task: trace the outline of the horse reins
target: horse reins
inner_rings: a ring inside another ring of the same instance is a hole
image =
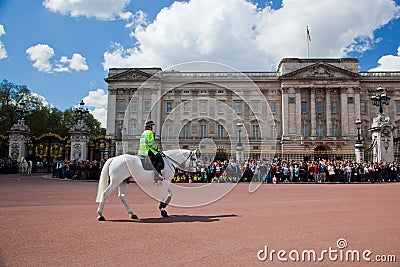
[[[165,157],[170,161],[170,164],[168,164],[172,171],[173,170],[176,168],[178,168],[184,171],[188,172],[192,172],[193,171],[189,170],[185,167],[185,163],[190,159],[190,161],[189,168],[193,168],[193,154],[195,154],[191,151],[189,155],[185,160],[184,162],[180,163],[168,156],[163,153],[161,154]],[[171,166],[172,164],[172,168]]]

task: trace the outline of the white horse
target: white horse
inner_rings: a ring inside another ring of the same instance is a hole
[[[144,170],[140,157],[127,154],[118,156],[114,157],[107,160],[104,165],[101,172],[98,188],[98,192],[96,200],[99,204],[97,212],[99,221],[106,221],[102,213],[106,200],[117,187],[119,188],[119,192],[118,196],[121,200],[126,210],[132,219],[139,219],[130,208],[126,200],[126,185],[132,177],[136,182],[140,181],[139,185],[143,185],[145,183],[154,183],[154,170]],[[159,208],[162,217],[168,217],[168,214],[165,209],[171,200],[172,195],[172,191],[170,188],[170,183],[175,173],[175,168],[178,167],[184,169],[192,168],[196,166],[196,155],[195,151],[179,149],[177,150],[171,150],[162,152],[166,155],[163,157],[165,166],[161,173],[164,178],[162,184]]]
[[[21,157],[20,167],[21,169],[21,174],[23,175],[27,174],[30,175],[32,171],[32,164],[33,164],[31,160],[27,161],[25,157]]]

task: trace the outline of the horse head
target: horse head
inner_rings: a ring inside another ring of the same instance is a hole
[[[195,169],[197,166],[197,161],[196,150],[190,151],[192,150],[182,149],[176,149],[178,150],[174,150],[164,151],[164,153],[169,160],[170,160],[176,165],[180,168],[187,171],[193,172],[197,171]]]

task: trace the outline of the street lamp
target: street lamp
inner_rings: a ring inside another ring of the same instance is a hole
[[[80,103],[79,106],[80,107],[75,108],[74,111],[79,117],[80,115],[80,120],[78,122],[82,123],[83,122],[83,118],[86,117],[89,112],[87,108],[84,107],[85,104],[83,100],[82,99]]]
[[[243,125],[240,120],[236,125],[236,126],[238,133],[238,146],[242,146],[241,141],[241,129],[243,126]]]
[[[27,106],[26,100],[21,100],[17,105],[16,110],[18,114],[18,115],[20,118],[20,120],[24,121],[24,117],[29,113],[29,110]]]
[[[391,98],[386,94],[381,86],[377,86],[379,87],[375,90],[378,92],[374,94],[371,98],[372,104],[379,107],[379,110],[380,114],[383,114],[383,105],[389,105],[389,102]]]
[[[361,125],[362,123],[360,119],[357,119],[355,122],[357,129],[357,140],[355,144],[355,154],[356,162],[360,163],[361,162],[363,161],[363,145],[361,139],[360,133],[361,129]]]
[[[361,130],[361,123],[362,123],[360,119],[357,119],[355,122],[357,129],[357,140],[356,142],[357,144],[361,144],[360,132]]]
[[[238,161],[242,161],[243,159],[243,147],[241,141],[241,132],[243,125],[241,121],[239,121],[236,125],[236,129],[238,133],[238,142],[236,148],[236,160]]]

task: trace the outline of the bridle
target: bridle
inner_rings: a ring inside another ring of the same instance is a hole
[[[192,163],[196,160],[195,156],[195,152],[191,151],[190,150],[190,154],[186,158],[184,162],[180,163],[168,156],[163,153],[162,152],[163,157],[167,158],[170,161],[169,164],[167,163],[172,170],[173,170],[176,168],[178,168],[184,171],[189,172],[193,172],[192,169],[194,168],[194,164]],[[187,169],[186,164],[186,163],[189,159],[189,165]]]

